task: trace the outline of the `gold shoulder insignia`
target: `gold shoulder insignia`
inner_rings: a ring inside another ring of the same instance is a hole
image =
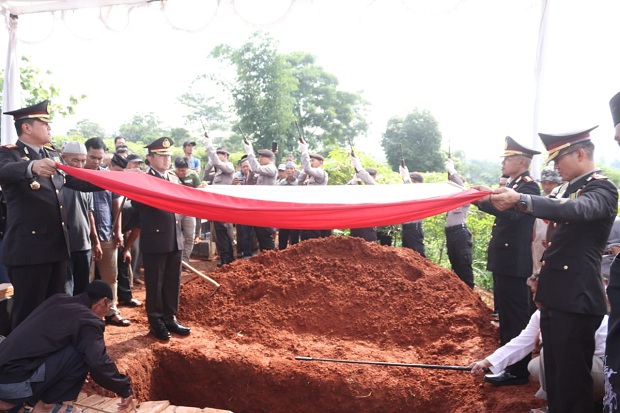
[[[606,176],[601,174],[595,173],[591,176],[593,178],[591,179],[602,180],[606,180],[609,178]]]
[[[56,148],[50,143],[45,144],[44,146],[48,151],[52,151],[56,152]]]
[[[3,148],[12,149],[18,149],[19,147],[19,146],[12,144],[8,144],[6,145],[2,145]]]
[[[532,177],[528,176],[524,176],[523,179],[526,182],[532,182],[534,181]]]

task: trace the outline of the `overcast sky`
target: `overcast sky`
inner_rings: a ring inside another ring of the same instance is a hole
[[[154,112],[169,126],[182,126],[198,131],[199,125],[184,125],[183,108],[177,100],[197,75],[209,72],[206,56],[216,44],[242,45],[255,30],[266,30],[279,41],[281,52],[303,51],[316,55],[318,64],[338,77],[343,90],[360,92],[371,103],[369,135],[357,144],[366,151],[381,152],[379,142],[389,117],[403,116],[416,107],[429,110],[439,121],[445,144],[449,141],[453,150],[463,149],[469,158],[495,159],[502,151],[506,134],[529,146],[540,145],[534,133],[535,65],[541,10],[540,0],[285,0],[222,0],[218,8],[216,0],[168,0],[164,9],[158,2],[129,11],[124,5],[109,9],[108,28],[99,20],[99,10],[21,16],[19,21],[20,53],[31,57],[34,66],[53,71],[55,84],[62,92],[89,95],[71,118],[55,120],[52,133],[63,134],[83,118],[94,120],[111,133],[136,113]],[[617,18],[620,14],[620,2],[612,0],[550,0],[550,5],[538,130],[545,132],[564,132],[600,124],[594,136],[598,156],[617,157],[608,105],[609,98],[620,89]],[[1,35],[0,47],[6,48],[6,34]]]

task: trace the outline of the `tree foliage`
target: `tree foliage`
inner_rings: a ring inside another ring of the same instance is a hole
[[[162,130],[161,123],[157,116],[151,112],[146,114],[136,114],[129,122],[122,124],[119,128],[119,135],[124,137],[126,141],[135,142],[150,142],[164,135],[164,131]]]
[[[220,63],[226,63],[233,67],[235,75],[233,79],[220,79],[219,84],[227,90],[232,99],[238,121],[233,127],[234,139],[240,139],[243,131],[250,139],[256,148],[271,148],[272,142],[278,142],[281,152],[291,152],[297,147],[298,135],[302,134],[312,150],[319,151],[325,154],[337,147],[342,147],[368,129],[363,114],[367,103],[357,94],[339,90],[336,77],[326,72],[316,64],[314,56],[299,52],[285,55],[278,52],[277,43],[267,34],[258,31],[243,45],[237,49],[222,44],[213,49],[210,55]],[[197,102],[204,98],[193,97]]]
[[[105,137],[106,133],[103,127],[93,121],[86,119],[78,121],[75,128],[68,131],[67,134],[69,137],[76,138],[81,139],[79,138],[88,139],[94,137]]]
[[[443,170],[444,156],[440,150],[441,142],[441,135],[437,122],[428,110],[415,109],[403,118],[399,117],[394,117],[389,120],[381,141],[388,163],[393,170],[397,171],[402,158],[410,171],[423,171],[427,172]]]
[[[67,95],[61,92],[59,88],[52,83],[50,79],[53,73],[49,70],[43,72],[39,69],[32,66],[28,57],[24,55],[21,59],[22,63],[20,66],[20,81],[22,94],[21,97],[22,107],[33,105],[47,99],[50,99],[50,111],[52,115],[58,114],[64,117],[74,113],[74,109],[78,105],[80,101],[86,98],[84,94],[77,96],[71,94]],[[4,85],[4,70],[0,77],[0,99],[2,99],[2,93]],[[3,108],[3,110],[10,110],[18,108]]]

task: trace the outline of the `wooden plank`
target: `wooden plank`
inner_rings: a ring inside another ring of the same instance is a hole
[[[165,400],[163,401],[152,401],[140,402],[138,410],[139,413],[158,413],[166,411],[170,405],[169,401]]]

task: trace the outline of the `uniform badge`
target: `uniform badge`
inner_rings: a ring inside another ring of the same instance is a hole
[[[30,158],[26,156],[23,156],[20,158],[24,161],[29,161],[30,159]]]
[[[24,149],[24,153],[27,155],[29,155],[29,151],[28,147],[25,146]]]
[[[163,140],[162,145],[163,148],[168,148],[172,145],[171,144],[170,140],[166,138],[166,139]]]
[[[39,190],[41,186],[39,182],[35,180],[33,180],[29,185],[32,191],[33,190]]]

